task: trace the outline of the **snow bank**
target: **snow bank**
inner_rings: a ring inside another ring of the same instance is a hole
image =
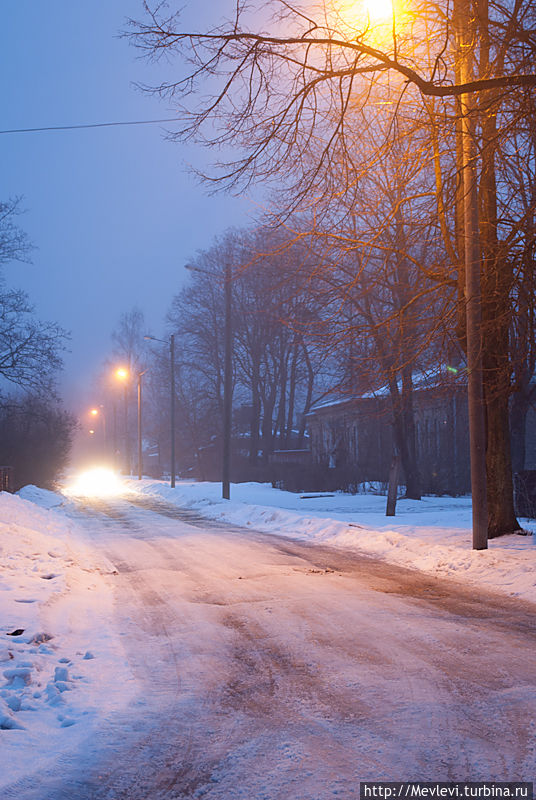
[[[107,714],[127,703],[132,679],[110,621],[113,602],[111,584],[104,579],[109,567],[95,556],[76,534],[74,523],[52,509],[64,502],[61,496],[31,486],[21,492],[23,497],[0,492],[0,747],[3,755],[0,776],[0,790],[19,776],[43,769],[62,752],[78,748],[100,721],[105,707]],[[122,687],[116,694],[109,689],[116,685]]]
[[[536,528],[535,521],[522,520],[530,536],[513,535],[491,540],[487,551],[472,551],[471,530],[471,498],[427,497],[420,501],[398,500],[396,517],[385,517],[385,497],[372,495],[299,495],[274,489],[268,484],[245,483],[232,486],[230,501],[222,501],[220,483],[178,481],[175,490],[162,482],[145,480],[131,483],[132,487],[145,494],[157,496],[180,506],[195,509],[207,517],[293,538],[349,548],[401,565],[439,576],[459,580],[536,602],[536,541],[532,530]]]
[[[61,495],[45,489],[40,488],[34,485],[28,485],[19,490],[18,496],[35,504],[42,508],[48,509],[57,507],[63,504],[65,498]]]

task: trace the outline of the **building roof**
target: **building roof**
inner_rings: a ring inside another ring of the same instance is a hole
[[[451,388],[461,389],[466,387],[467,381],[465,367],[456,368],[447,366],[440,371],[417,372],[413,374],[413,387],[415,391],[426,391],[434,389]],[[367,392],[345,396],[338,395],[327,397],[313,405],[306,416],[312,416],[326,409],[350,405],[358,401],[385,398],[389,396],[390,392],[388,384],[384,384]],[[396,381],[400,390],[402,387],[402,382],[400,378]]]

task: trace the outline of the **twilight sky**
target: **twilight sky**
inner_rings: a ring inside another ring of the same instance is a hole
[[[200,163],[206,152],[164,141],[164,126],[146,126],[0,135],[1,198],[22,195],[26,213],[18,220],[36,246],[32,265],[13,264],[6,269],[7,284],[28,291],[40,318],[58,322],[72,332],[71,351],[65,358],[66,367],[60,387],[68,406],[81,411],[94,401],[91,394],[92,378],[111,350],[110,335],[121,313],[137,305],[144,310],[150,332],[161,336],[168,303],[187,275],[183,267],[198,250],[210,246],[212,238],[230,226],[248,224],[249,203],[224,196],[210,197],[187,171],[186,163]],[[141,0],[46,0],[18,0],[3,5],[0,35],[0,88],[2,100],[1,129],[167,118],[173,116],[167,103],[140,93],[131,85],[137,81],[149,83],[171,75],[173,65],[150,66],[127,41],[116,37],[128,17],[141,17]],[[185,0],[187,19],[217,22],[226,0]]]

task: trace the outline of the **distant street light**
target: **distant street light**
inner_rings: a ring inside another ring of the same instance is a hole
[[[90,416],[97,421],[100,419],[101,421],[102,439],[103,447],[106,448],[106,419],[102,405],[92,408],[89,413]]]
[[[228,261],[225,265],[224,284],[225,306],[224,357],[224,385],[223,408],[223,442],[222,465],[222,499],[230,499],[230,472],[231,450],[232,408],[232,279],[231,266]],[[193,272],[197,272],[221,279],[220,275],[186,263],[185,268]]]
[[[170,433],[171,437],[170,448],[170,487],[175,489],[175,473],[176,469],[175,460],[175,337],[172,333],[169,340],[170,354]],[[148,340],[156,341],[161,343],[168,344],[168,342],[153,336],[147,335],[143,339]]]

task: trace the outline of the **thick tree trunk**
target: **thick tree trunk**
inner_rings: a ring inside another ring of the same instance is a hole
[[[493,538],[515,532],[521,529],[515,514],[513,493],[512,466],[510,452],[510,434],[508,420],[508,397],[500,396],[486,400],[487,425],[487,444],[486,465],[488,492],[488,537]]]
[[[512,262],[501,254],[498,237],[497,192],[495,158],[498,145],[496,117],[500,102],[490,91],[480,97],[480,116],[482,135],[482,162],[480,186],[480,235],[483,261],[482,278],[482,354],[487,433],[486,461],[488,516],[488,537],[493,538],[519,530],[520,526],[515,515],[509,427],[509,396],[511,391],[510,332],[512,313],[511,293],[514,280]],[[489,57],[488,0],[478,0],[478,19],[480,39],[480,77],[487,78],[490,73]]]

